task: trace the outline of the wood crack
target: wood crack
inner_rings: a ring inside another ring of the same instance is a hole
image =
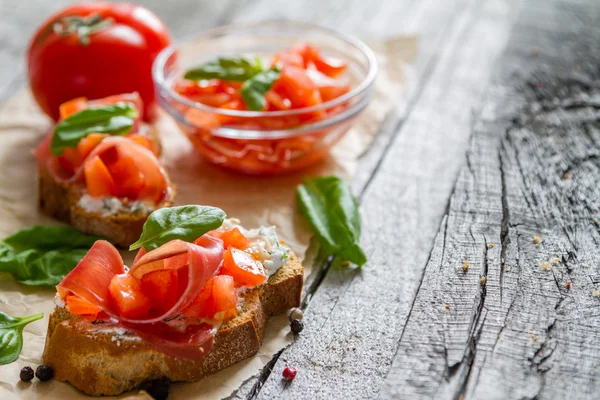
[[[499,165],[501,185],[501,198],[502,214],[500,236],[501,245],[500,262],[499,283],[500,305],[502,307],[503,297],[503,280],[506,267],[506,259],[509,242],[509,228],[510,214],[507,197],[506,178],[504,168],[504,162],[501,151],[499,154]]]

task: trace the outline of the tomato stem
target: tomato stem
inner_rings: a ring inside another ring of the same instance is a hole
[[[112,25],[114,22],[114,18],[107,18],[103,19],[99,14],[93,14],[87,17],[75,16],[66,16],[60,19],[53,24],[53,29],[56,34],[60,36],[66,36],[74,34],[78,36],[81,45],[85,46],[90,43],[90,35],[100,31]]]

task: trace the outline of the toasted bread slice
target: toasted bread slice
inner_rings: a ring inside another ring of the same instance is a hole
[[[39,206],[41,211],[50,216],[68,223],[77,229],[85,233],[101,236],[106,238],[117,246],[127,248],[131,244],[138,240],[142,231],[143,225],[152,210],[141,210],[135,213],[127,212],[121,212],[109,215],[105,215],[100,212],[91,212],[79,206],[79,201],[85,193],[85,187],[80,183],[63,183],[55,181],[51,174],[46,169],[39,169]],[[171,190],[167,198],[156,206],[156,209],[171,206],[175,197],[175,188],[168,177]],[[160,144],[155,131],[151,130],[148,134],[153,137],[157,147],[160,149]]]
[[[43,359],[45,364],[52,366],[55,372],[55,379],[69,382],[89,395],[117,395],[137,387],[143,382],[150,379],[166,378],[173,382],[180,381],[192,382],[214,373],[257,353],[262,343],[265,324],[269,316],[282,313],[290,308],[299,306],[303,282],[303,267],[295,255],[291,254],[288,262],[276,271],[265,284],[242,293],[241,311],[236,318],[225,323],[218,329],[213,349],[205,358],[192,361],[172,358],[148,346],[132,333],[104,331],[101,325],[91,323],[69,313],[63,308],[57,307],[50,317]]]
[[[104,215],[100,212],[91,212],[79,206],[79,201],[85,193],[85,187],[80,183],[63,183],[55,181],[48,171],[41,169],[39,173],[39,207],[43,213],[70,224],[75,228],[85,233],[101,236],[118,246],[126,248],[140,237],[144,223],[153,210],[141,210],[137,212],[120,212],[109,215]],[[174,184],[170,183],[171,191],[169,197],[157,205],[155,209],[172,206],[175,190]]]

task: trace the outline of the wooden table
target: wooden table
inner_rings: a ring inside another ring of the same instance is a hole
[[[364,37],[416,33],[420,38],[414,78],[406,85],[407,106],[387,119],[371,149],[362,157],[360,172],[353,183],[361,203],[364,225],[362,242],[370,261],[362,270],[340,270],[324,264],[305,288],[305,329],[292,346],[277,354],[260,375],[240,387],[233,398],[352,399],[356,398],[515,399],[600,399],[600,230],[600,3],[596,0],[482,1],[336,0],[141,1],[161,15],[178,38],[224,23],[280,18],[313,22]],[[70,1],[1,1],[0,94],[4,99],[24,85],[23,56],[28,36],[47,14]],[[299,372],[293,384],[283,384],[281,373],[286,364],[294,365]]]

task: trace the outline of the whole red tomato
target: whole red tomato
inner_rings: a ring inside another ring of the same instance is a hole
[[[128,3],[81,3],[66,8],[53,15],[42,24],[31,40],[28,51],[28,74],[32,92],[41,109],[54,119],[59,119],[59,106],[64,102],[77,97],[95,99],[122,93],[139,92],[144,103],[143,118],[148,121],[154,117],[156,108],[151,71],[152,64],[158,53],[170,43],[170,36],[164,23],[151,11],[139,5]]]

